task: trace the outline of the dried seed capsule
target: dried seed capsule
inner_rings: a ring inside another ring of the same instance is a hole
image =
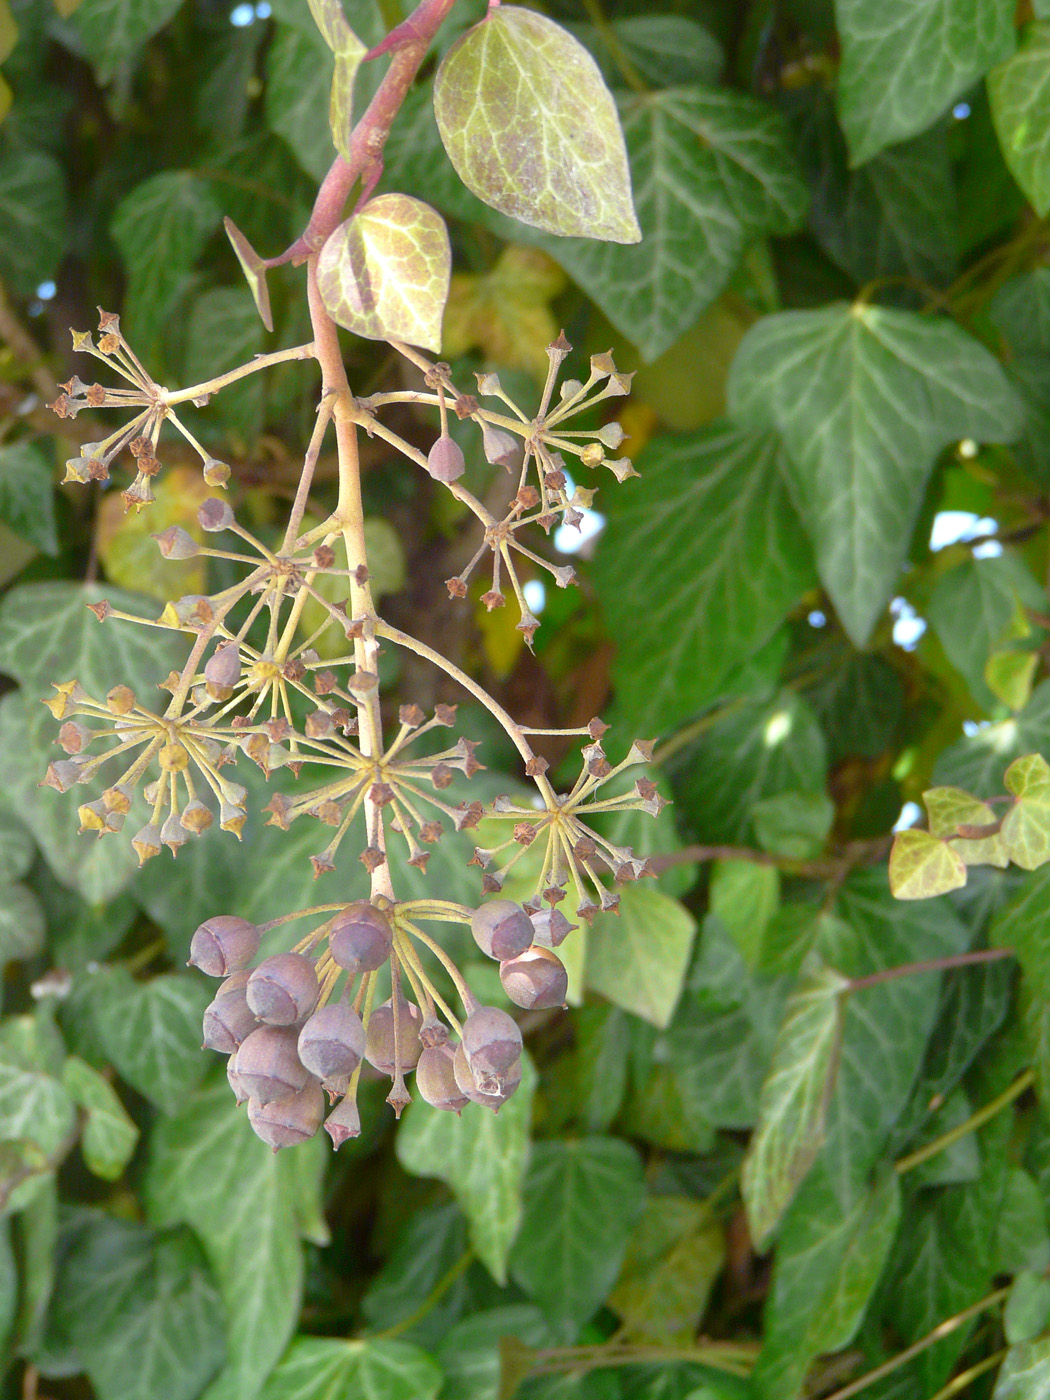
[[[249,973],[245,970],[236,972],[222,983],[212,1001],[203,1014],[203,1047],[227,1054],[231,1053],[258,1027],[258,1019],[247,1003],[246,994]]]
[[[351,1075],[364,1056],[366,1039],[362,1020],[351,1007],[342,1002],[330,1003],[316,1011],[306,1021],[298,1035],[298,1053],[302,1062],[310,1072],[325,1080],[338,1076]]]
[[[462,1044],[456,1047],[453,1058],[453,1071],[457,1086],[470,1100],[497,1111],[502,1104],[513,1094],[520,1085],[522,1074],[520,1058],[502,1078],[483,1081],[491,1092],[482,1089],[470,1066]]]
[[[257,926],[245,919],[230,915],[218,915],[204,921],[196,930],[191,941],[188,965],[197,967],[208,976],[224,976],[247,967],[258,951],[260,936]]]
[[[333,920],[329,936],[329,948],[334,961],[354,976],[362,972],[375,971],[385,963],[390,954],[393,940],[393,932],[388,916],[364,900],[347,905]]]
[[[260,1026],[243,1041],[238,1053],[236,1069],[239,1085],[253,1099],[263,1104],[289,1096],[301,1090],[309,1077],[307,1069],[298,1058],[296,1032],[282,1027]]]
[[[357,1138],[361,1131],[360,1116],[356,1100],[346,1096],[328,1116],[324,1125],[332,1140],[334,1149],[338,1149],[348,1138]]]
[[[198,510],[198,520],[202,528],[208,532],[216,532],[229,528],[234,522],[233,511],[226,502],[214,497],[210,497],[203,502]]]
[[[557,955],[544,947],[533,947],[515,958],[501,963],[500,978],[507,995],[515,1005],[532,1010],[547,1009],[564,1005],[567,991],[567,971]]]
[[[529,917],[521,907],[510,900],[497,899],[486,902],[473,912],[471,919],[471,932],[479,948],[488,956],[501,962],[517,956],[532,945],[535,930]]]
[[[415,1079],[416,1086],[423,1100],[438,1109],[459,1113],[468,1101],[468,1096],[462,1092],[456,1082],[454,1071],[454,1050],[447,1044],[424,1049],[416,1066]]]
[[[522,1049],[522,1037],[519,1027],[508,1013],[493,1007],[480,1007],[468,1016],[463,1026],[462,1043],[474,1077],[483,1089],[485,1080],[503,1075],[519,1060]]]
[[[313,961],[304,955],[295,953],[280,953],[265,959],[251,973],[247,988],[248,1003],[259,1019],[269,1025],[281,1026],[292,1025],[310,1014],[317,1002],[319,988]]]
[[[482,420],[481,424],[484,456],[489,463],[511,470],[520,459],[520,450],[518,442],[511,434]]]
[[[310,1079],[301,1090],[290,1096],[264,1104],[253,1099],[249,1101],[248,1118],[255,1133],[276,1151],[282,1148],[297,1145],[315,1136],[324,1118],[325,1106],[324,1095],[318,1080]]]
[[[428,453],[427,466],[429,473],[434,479],[449,484],[462,476],[465,470],[464,454],[458,444],[450,436],[442,436],[435,441]]]
[[[394,1040],[394,1015],[392,1002],[388,1001],[372,1011],[367,1025],[365,1059],[382,1073],[392,1076],[395,1071]],[[423,1049],[419,1034],[422,1019],[420,1009],[413,1003],[404,1001],[400,1003],[398,1022],[399,1057],[402,1070],[409,1070],[415,1067]]]

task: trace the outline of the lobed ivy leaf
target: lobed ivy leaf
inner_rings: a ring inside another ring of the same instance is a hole
[[[642,1164],[636,1152],[624,1142],[606,1136],[535,1144],[523,1185],[521,1229],[508,1257],[511,1277],[537,1303],[557,1333],[570,1342],[599,1307],[620,1270],[630,1233],[644,1208],[646,1193]]]
[[[268,1379],[260,1394],[260,1400],[345,1400],[433,1400],[441,1386],[441,1372],[435,1361],[419,1348],[403,1342],[367,1339],[349,1341],[316,1337],[297,1337]]]
[[[962,858],[948,843],[929,832],[909,827],[896,833],[890,855],[889,866],[890,888],[896,898],[905,900],[930,898],[960,887],[966,883],[966,866]]]
[[[615,104],[593,59],[571,34],[541,14],[515,6],[501,5],[454,43],[443,59],[434,80],[434,109],[440,136],[451,161],[469,191],[500,212],[550,233],[634,243],[642,237],[631,200],[630,173]]]
[[[928,814],[930,834],[939,839],[957,836],[960,826],[981,826],[994,824],[997,820],[994,810],[989,806],[961,788],[953,787],[938,787],[923,791],[922,798]]]
[[[0,519],[22,538],[50,555],[58,553],[58,541],[55,519],[52,468],[45,454],[30,442],[16,442],[0,448]]]
[[[1008,791],[1014,794],[1015,801],[1002,822],[1001,837],[1006,852],[1014,863],[1027,870],[1033,870],[1050,860],[1050,766],[1038,753],[1016,759],[1005,772],[1004,783]]]
[[[587,988],[606,997],[609,1001],[660,1027],[668,1026],[682,989],[696,927],[695,919],[683,905],[656,889],[633,884],[622,889],[618,914],[598,914],[587,932],[585,974]]]
[[[413,1213],[403,1225],[383,1266],[373,1278],[362,1300],[362,1311],[372,1329],[383,1330],[405,1323],[409,1324],[407,1337],[418,1344],[429,1345],[437,1342],[468,1306],[470,1287],[466,1277],[459,1277],[445,1291],[426,1316],[411,1324],[419,1309],[419,1299],[430,1295],[462,1259],[467,1249],[467,1221],[456,1204],[442,1204]]]
[[[68,227],[65,184],[62,168],[52,156],[38,151],[6,149],[0,167],[0,273],[19,295],[30,296],[41,281],[55,273],[66,248]]]
[[[744,336],[730,372],[729,398],[732,415],[754,428],[775,427],[783,440],[788,460],[788,483],[816,552],[818,571],[854,644],[863,646],[893,592],[936,454],[950,442],[966,436],[981,441],[1009,441],[1023,430],[1021,405],[992,355],[953,324],[859,302],[834,304],[814,311],[788,311],[763,318]]]
[[[427,204],[405,195],[387,194],[376,197],[337,228],[324,245],[318,261],[318,286],[327,311],[339,324],[365,338],[375,340],[404,340],[439,353],[441,346],[441,323],[449,287],[451,255],[446,227],[441,216]]]
[[[804,973],[788,1000],[774,1048],[771,1066],[760,1096],[758,1121],[742,1167],[741,1188],[753,1241],[761,1253],[816,1158],[822,1142],[827,1106],[836,1078],[843,1023],[843,995],[850,983],[833,970],[815,962]]]
[[[843,56],[838,76],[838,106],[854,165],[861,165],[881,150],[924,130],[947,110],[952,101],[974,84],[992,65],[1005,58],[1013,46],[1013,0],[890,0],[875,6],[868,0],[836,0],[836,18]]]
[[[988,96],[995,127],[1006,164],[1040,218],[1050,212],[1050,117],[1047,104],[1050,97],[1050,22],[1028,24],[1022,32],[1017,51],[988,74]]]
[[[594,570],[609,628],[617,643],[614,671],[618,700],[636,726],[662,731],[697,712],[716,695],[733,668],[761,648],[815,580],[811,555],[777,470],[778,445],[772,435],[759,436],[730,424],[717,424],[690,435],[657,437],[640,456],[641,482],[627,482],[608,497],[606,528],[600,537]],[[640,590],[651,600],[651,625],[666,637],[667,646],[653,648],[648,626],[641,626],[636,603]]]
[[[132,1157],[139,1138],[139,1130],[131,1119],[116,1092],[105,1078],[78,1056],[70,1055],[63,1066],[62,1083],[75,1102],[85,1111],[86,1116],[80,1140],[81,1153],[90,1171],[104,1180],[117,1180]]]
[[[135,56],[139,48],[171,19],[179,7],[180,0],[81,0],[72,10],[73,21],[101,84],[106,85],[115,77],[119,69]]]
[[[993,297],[988,308],[990,319],[1005,341],[1008,353],[1004,369],[1025,405],[1026,417],[1024,444],[1025,466],[1042,484],[1050,481],[1050,300],[1050,268],[1036,268],[1006,282]]]
[[[254,1135],[243,1111],[236,1111],[225,1076],[173,1106],[177,1111],[159,1122],[151,1134],[143,1195],[150,1220],[160,1228],[186,1222],[199,1237],[217,1283],[227,1318],[227,1354],[224,1368],[204,1394],[205,1400],[254,1400],[284,1350],[299,1317],[303,1272],[301,1241],[305,1221],[316,1219],[325,1149],[318,1139],[295,1150],[275,1154]]]

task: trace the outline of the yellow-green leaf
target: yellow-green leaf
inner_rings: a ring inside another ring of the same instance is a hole
[[[540,13],[502,4],[466,33],[448,51],[435,78],[434,98],[437,126],[451,162],[468,189],[491,207],[524,223],[558,235],[590,237],[618,243],[637,243],[641,236],[633,205],[627,157],[616,106],[591,55],[570,34]]]
[[[339,0],[308,0],[311,12],[318,28],[335,57],[335,65],[332,82],[329,117],[333,141],[340,155],[346,160],[350,160],[350,137],[352,129],[352,104],[354,83],[359,66],[367,48],[348,25]]]
[[[444,220],[429,205],[403,194],[384,194],[368,202],[361,211],[342,223],[326,242],[318,260],[318,286],[328,313],[341,325],[368,340],[403,340],[436,352],[440,352],[442,318],[448,294],[451,263],[450,246]]]
[[[897,833],[891,852],[889,864],[889,880],[892,893],[897,899],[926,899],[963,886],[966,882],[966,866],[961,856],[942,840],[925,831],[908,829]]]
[[[1006,851],[1012,861],[1026,870],[1032,870],[1050,860],[1050,765],[1037,753],[1017,759],[1007,770],[1004,779],[1006,789],[1015,795],[1015,803],[1003,821],[1001,834]]]
[[[960,827],[981,827],[996,824],[997,818],[991,807],[961,788],[947,786],[928,789],[922,794],[929,818],[930,835],[937,838],[958,836]]]
[[[722,1228],[704,1203],[684,1196],[657,1196],[649,1198],[643,1215],[630,1236],[619,1281],[609,1297],[609,1306],[619,1315],[632,1341],[669,1345],[689,1345],[725,1258],[725,1242]]]
[[[989,656],[984,669],[984,677],[993,694],[1015,712],[1022,710],[1030,699],[1039,658],[1035,652],[998,651]]]

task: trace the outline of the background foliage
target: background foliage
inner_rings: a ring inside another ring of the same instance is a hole
[[[124,517],[117,497],[55,490],[56,468],[92,430],[43,408],[73,368],[68,331],[114,309],[161,381],[196,382],[258,351],[307,339],[299,271],[271,273],[275,334],[263,330],[220,225],[224,212],[266,253],[292,241],[331,158],[327,113],[332,61],[303,0],[0,0],[0,672],[0,953],[6,966],[0,1039],[0,1331],[9,1394],[262,1400],[486,1400],[515,1391],[543,1400],[708,1400],[826,1394],[881,1366],[865,1393],[908,1400],[959,1393],[1033,1398],[1050,1388],[1050,1046],[1049,875],[981,868],[958,893],[927,904],[894,903],[885,872],[890,832],[933,781],[993,797],[1012,758],[1050,747],[1046,582],[1050,571],[1050,6],[1043,0],[720,0],[551,2],[547,11],[592,49],[620,103],[644,241],[628,247],[539,234],[484,207],[458,183],[440,145],[425,80],[393,128],[383,186],[429,200],[450,220],[456,263],[443,352],[456,367],[543,378],[543,347],[562,326],[582,354],[608,349],[639,372],[621,419],[642,479],[602,490],[580,554],[581,589],[545,594],[535,657],[504,613],[448,609],[443,580],[462,558],[462,519],[377,441],[365,477],[376,584],[394,620],[431,637],[532,724],[580,725],[597,712],[658,743],[658,775],[675,804],[622,836],[656,855],[660,874],[571,940],[571,1010],[525,1020],[532,1062],[520,1092],[496,1118],[471,1105],[459,1120],[415,1104],[400,1124],[366,1091],[363,1135],[333,1158],[319,1143],[272,1157],[234,1111],[222,1073],[198,1050],[204,982],[183,968],[192,927],[219,908],[266,918],[310,900],[312,834],[254,826],[237,852],[211,841],[136,872],[130,851],[76,837],[71,806],[36,785],[54,751],[42,694],[73,670],[96,691],[165,674],[165,643],[97,626],[84,601],[156,599],[201,588],[200,561],[160,562],[149,533],[195,522],[201,481],[188,464],[165,473],[151,514]],[[232,462],[239,507],[263,536],[295,484],[316,388],[300,365],[278,367],[220,395],[193,427]],[[352,384],[367,392],[400,372],[371,343],[345,339]],[[350,24],[371,45],[404,16],[397,0],[348,0]],[[440,848],[427,879],[446,898],[476,900],[474,873]],[[879,980],[879,972],[991,946],[1017,958]],[[456,700],[408,660],[389,683],[407,701]],[[488,767],[513,772],[512,758],[478,713]],[[481,15],[476,0],[458,0],[438,47]],[[317,512],[330,505],[331,464],[321,464]],[[948,1318],[941,1339],[892,1364]]]

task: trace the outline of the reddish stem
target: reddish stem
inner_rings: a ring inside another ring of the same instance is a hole
[[[988,949],[895,966],[870,975],[850,980],[848,991],[853,992],[884,983],[908,975],[946,970],[956,967],[987,963],[1016,956],[1013,949]]]

